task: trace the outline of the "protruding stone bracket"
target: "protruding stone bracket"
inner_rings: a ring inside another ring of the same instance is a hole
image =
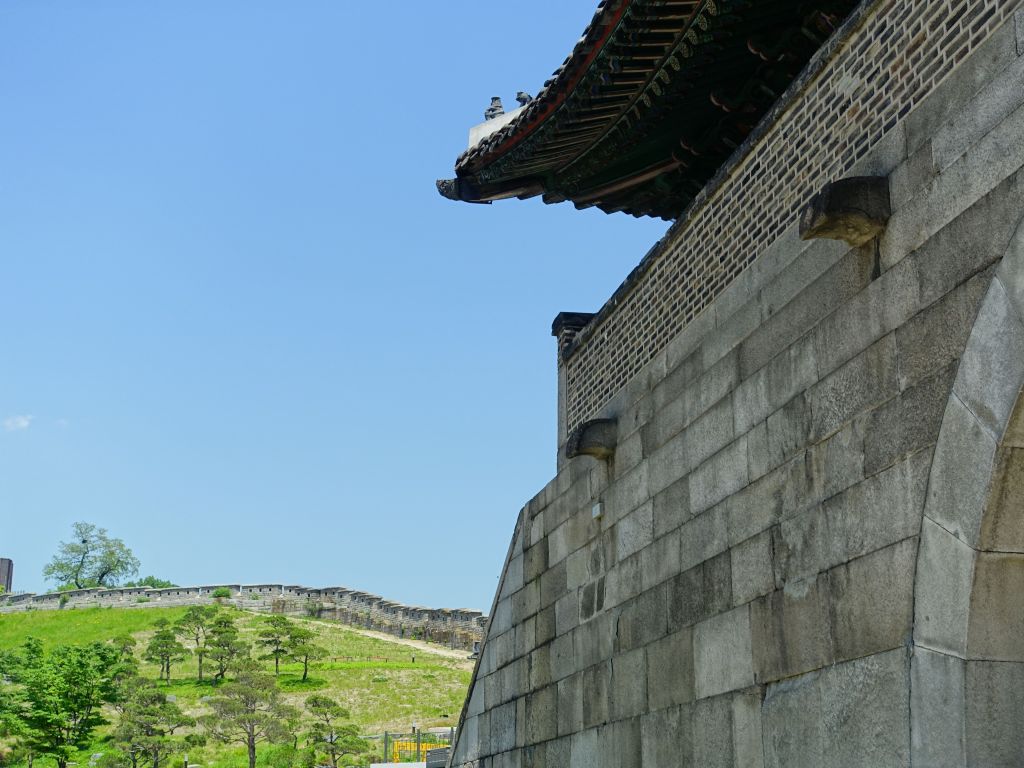
[[[595,419],[583,423],[570,434],[565,447],[566,458],[572,458],[583,455],[588,455],[600,459],[609,459],[614,453],[617,440],[617,423],[615,419]]]
[[[552,335],[557,338],[558,344],[559,361],[564,362],[567,358],[577,335],[594,318],[594,313],[568,312],[560,312],[555,318],[552,324]]]
[[[801,211],[799,226],[800,237],[804,240],[823,238],[842,240],[855,247],[864,245],[883,232],[891,214],[888,180],[884,177],[866,177],[845,178],[828,184]]]

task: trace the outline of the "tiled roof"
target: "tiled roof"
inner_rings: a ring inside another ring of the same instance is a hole
[[[597,206],[605,210],[675,219],[714,174],[852,8],[857,0],[604,0],[573,51],[533,101],[514,120],[458,157],[455,179],[437,182],[445,197],[477,202],[542,194],[546,202],[572,201],[579,207]]]

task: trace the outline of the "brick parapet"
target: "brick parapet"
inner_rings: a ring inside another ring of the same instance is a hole
[[[1011,16],[1018,4],[1001,0],[866,0],[825,47],[682,217],[642,261],[589,324],[562,350],[565,358],[565,423],[559,437],[600,413],[618,391],[652,361],[777,239],[795,225],[801,208],[826,184],[847,175],[872,147],[879,145],[910,111],[922,102],[958,65]],[[942,35],[933,30],[943,24]]]

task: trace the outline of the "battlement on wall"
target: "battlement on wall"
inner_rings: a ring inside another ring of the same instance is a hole
[[[488,618],[477,610],[410,606],[369,593],[344,587],[310,588],[298,585],[268,584],[245,585],[236,583],[159,589],[139,588],[88,589],[41,594],[23,593],[0,597],[0,613],[13,613],[37,610],[64,610],[99,607],[142,608],[213,604],[215,591],[228,589],[230,597],[216,599],[221,603],[252,611],[293,615],[314,615],[402,637],[416,637],[470,650],[481,639]]]
[[[670,345],[690,323],[715,327],[710,304],[749,269],[773,242],[795,226],[800,211],[824,185],[849,174],[872,148],[884,143],[896,126],[1012,15],[1015,4],[1001,0],[921,0],[868,0],[848,19],[696,200],[586,326],[560,352],[564,373],[560,396],[560,442],[583,422],[603,414],[614,395],[647,366],[671,353]]]

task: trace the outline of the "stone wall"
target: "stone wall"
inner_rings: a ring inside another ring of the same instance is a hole
[[[429,640],[468,650],[481,641],[486,619],[480,612],[467,609],[436,609],[405,605],[368,593],[342,587],[310,588],[296,585],[266,584],[249,585],[225,584],[191,587],[175,587],[164,589],[130,588],[74,590],[40,595],[25,593],[0,597],[0,614],[36,610],[68,610],[78,608],[105,607],[137,608],[186,606],[211,603],[214,590],[227,589],[232,595],[220,601],[247,610],[294,615],[314,615],[399,636]]]
[[[851,174],[872,146],[901,131],[895,126],[1008,18],[1014,4],[1005,0],[882,0],[866,3],[793,86],[780,105],[748,140],[754,151],[740,152],[649,256],[581,338],[585,339],[566,365],[566,415],[569,429],[594,416],[625,383],[662,352],[681,330],[703,313],[706,325],[709,305],[796,221],[800,209],[826,183]],[[832,49],[846,40],[846,46],[834,56]]]
[[[450,765],[466,768],[1020,766],[1024,755],[1024,11],[1017,4],[968,1],[869,4],[819,70],[886,116],[899,91],[879,86],[900,68],[880,53],[907,24],[923,37],[905,55],[958,40],[956,51],[917,63],[933,89],[897,106],[883,131],[841,121],[825,124],[800,108],[826,84],[805,84],[740,163],[783,164],[777,144],[812,120],[814,140],[804,146],[809,164],[835,131],[861,157],[806,179],[815,193],[833,174],[887,177],[893,215],[880,238],[854,249],[839,240],[800,241],[783,175],[773,187],[746,187],[743,172],[728,179],[698,214],[712,226],[732,227],[728,198],[761,213],[783,231],[769,243],[751,240],[757,258],[587,416],[616,419],[615,453],[607,460],[584,455],[562,461],[557,476],[519,514]],[[670,231],[666,254],[689,247],[689,221]],[[635,310],[620,302],[599,328]],[[598,338],[583,338],[571,364]],[[867,79],[865,56],[880,71]]]

